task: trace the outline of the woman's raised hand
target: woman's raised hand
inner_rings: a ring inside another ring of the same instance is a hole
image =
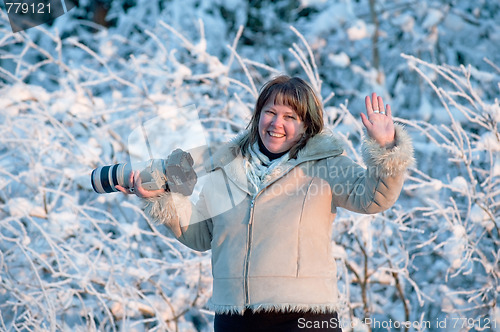
[[[116,184],[115,188],[125,194],[134,194],[141,198],[150,198],[159,196],[164,193],[165,193],[165,189],[153,190],[147,190],[142,187],[142,181],[140,177],[140,171],[131,171],[129,178],[129,183],[132,184],[130,188],[126,188]]]
[[[376,93],[372,93],[371,100],[369,96],[366,96],[365,101],[366,111],[367,115],[361,113],[362,121],[367,130],[368,135],[376,141],[383,147],[389,147],[394,144],[395,132],[391,109],[388,104],[385,109],[382,97],[376,95]]]

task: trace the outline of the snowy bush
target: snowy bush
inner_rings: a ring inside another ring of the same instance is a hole
[[[195,253],[175,241],[162,226],[153,225],[141,211],[139,199],[118,194],[95,195],[89,183],[90,171],[99,166],[125,162],[130,158],[129,134],[142,123],[161,118],[171,126],[166,135],[172,147],[187,140],[175,128],[183,126],[183,115],[198,119],[208,140],[225,141],[246,126],[261,83],[280,72],[306,77],[324,99],[326,124],[343,138],[349,156],[360,163],[359,146],[363,132],[358,113],[363,110],[362,97],[374,90],[391,104],[396,120],[404,124],[413,136],[418,165],[411,169],[400,199],[392,209],[378,215],[364,216],[339,210],[332,239],[339,268],[339,285],[345,308],[340,314],[347,331],[377,330],[373,322],[414,322],[410,328],[393,326],[385,330],[438,330],[446,322],[446,331],[487,329],[486,322],[500,330],[499,292],[500,218],[500,107],[498,97],[500,77],[498,4],[490,0],[457,4],[451,1],[423,1],[417,7],[406,1],[258,1],[252,6],[234,1],[127,1],[112,1],[107,18],[113,23],[108,30],[82,19],[87,3],[47,25],[12,35],[5,12],[0,12],[0,331],[210,331],[213,315],[204,306],[211,293],[210,253]]]

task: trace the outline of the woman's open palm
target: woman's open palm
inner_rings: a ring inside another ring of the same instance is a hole
[[[385,108],[382,97],[376,95],[376,93],[372,93],[371,100],[369,96],[366,96],[365,101],[366,111],[367,115],[361,113],[362,121],[367,130],[368,135],[376,141],[383,147],[392,145],[394,142],[395,132],[391,109],[388,104]]]

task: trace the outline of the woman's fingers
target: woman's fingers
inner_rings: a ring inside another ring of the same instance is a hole
[[[134,194],[134,181],[135,183],[134,177],[134,173],[135,172],[131,171],[129,177],[129,182],[128,180],[129,186],[128,188],[122,187],[124,186],[116,185],[115,188],[117,189],[121,192],[128,195],[129,194]]]
[[[370,130],[372,126],[372,124],[364,113],[361,113],[361,117],[363,125],[368,129],[366,130]]]
[[[142,180],[140,176],[140,171],[136,170],[134,173],[134,187],[141,188],[142,188]]]
[[[131,192],[130,192],[125,188],[119,185],[116,185],[115,188],[119,190],[121,192],[125,194],[131,194]]]
[[[140,171],[135,171],[134,174],[134,192],[138,197],[143,198],[147,198],[156,197],[166,192],[164,189],[154,190],[149,190],[145,189],[142,185],[142,180],[140,176]]]
[[[371,99],[369,95],[365,97],[365,104],[368,116],[370,117],[373,114],[377,114],[382,112],[385,113],[382,97],[376,95],[378,94],[372,92]]]
[[[374,112],[380,111],[380,110],[377,94],[373,92],[372,95],[372,107]]]
[[[146,190],[142,185],[142,180],[140,176],[140,171],[132,171],[129,177],[129,181],[130,187],[128,188],[122,187],[124,186],[117,185],[114,187],[121,192],[128,195],[133,194],[141,198],[148,198],[160,196],[160,195],[165,193],[165,189],[153,190]]]
[[[378,96],[377,99],[377,105],[379,106],[377,106],[381,114],[385,114],[385,110],[383,101],[382,97]]]
[[[373,110],[371,101],[369,96],[366,96],[365,99],[365,104],[367,115],[370,116],[373,114]]]
[[[132,170],[129,175],[129,179],[128,184],[129,182],[129,186],[128,190],[132,193],[133,193],[134,189],[133,190],[134,186],[134,174]]]
[[[388,105],[384,106],[383,98],[375,93],[372,93],[371,96],[366,96],[365,99],[365,105],[368,117],[371,121],[371,118],[373,114],[377,114],[386,115],[390,117],[392,115],[390,110],[390,106]]]
[[[145,191],[145,190],[142,186],[142,180],[140,176],[140,172],[136,170],[135,172],[134,170],[134,181],[133,183],[134,187],[134,191],[136,195],[140,197],[144,197]]]
[[[390,105],[387,105],[386,110],[387,108],[386,112],[387,118],[388,116],[391,120],[392,116],[392,113]]]

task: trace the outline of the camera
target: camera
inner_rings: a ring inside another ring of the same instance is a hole
[[[140,170],[140,177],[142,182],[142,186],[147,190],[165,189],[167,191],[179,193],[188,196],[192,194],[197,181],[197,175],[193,168],[194,161],[191,154],[180,149],[176,149],[165,159],[151,159],[147,161],[138,163],[134,163],[134,169]],[[119,185],[126,188],[130,188],[129,177],[133,166],[129,163],[118,164],[99,167],[93,170],[91,176],[91,182],[93,189],[96,193],[109,193],[118,191],[115,186]]]

